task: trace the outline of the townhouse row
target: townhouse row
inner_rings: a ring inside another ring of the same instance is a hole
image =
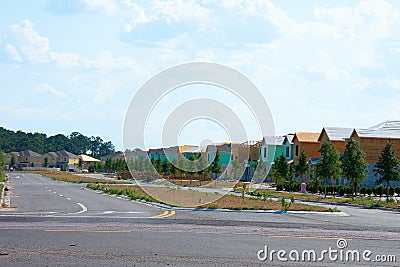
[[[351,139],[356,139],[364,153],[369,166],[369,175],[361,185],[373,185],[376,178],[373,173],[373,168],[378,160],[382,150],[388,142],[392,142],[397,156],[400,152],[400,121],[390,120],[368,128],[323,127],[320,132],[297,132],[281,136],[265,136],[262,140],[242,143],[231,143],[225,142],[214,145],[209,145],[205,147],[199,147],[187,145],[183,146],[176,146],[165,148],[150,149],[146,152],[138,149],[125,154],[126,158],[140,159],[145,157],[156,160],[159,158],[163,161],[167,160],[172,161],[184,157],[188,159],[193,155],[205,154],[208,162],[212,162],[218,149],[220,156],[220,160],[223,170],[236,158],[240,163],[245,162],[249,168],[259,161],[266,163],[267,168],[273,164],[274,160],[282,155],[286,157],[289,163],[297,164],[298,157],[303,149],[307,153],[311,165],[315,164],[319,161],[320,157],[319,149],[321,144],[326,141],[330,141],[342,157],[345,150],[346,142]],[[117,152],[102,158],[102,160],[108,157],[114,158],[117,157],[124,158],[123,152]]]
[[[30,150],[26,150],[22,151],[5,153],[3,154],[4,160],[4,169],[30,169],[35,168],[37,169],[46,167],[47,168],[54,168],[59,169],[62,171],[75,171],[78,169],[79,161],[81,162],[81,169],[86,169],[92,164],[99,161],[99,160],[86,155],[76,155],[72,153],[65,150],[62,150],[54,152],[50,152],[43,154],[43,155]]]

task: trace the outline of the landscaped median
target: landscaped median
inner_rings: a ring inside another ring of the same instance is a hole
[[[51,179],[59,181],[75,183],[98,183],[105,184],[103,183],[110,184],[125,184],[129,182],[118,180],[104,179],[100,179],[88,177],[85,177],[66,172],[34,172],[36,173]]]
[[[263,197],[273,197],[278,198],[282,197],[289,198],[294,198],[301,201],[320,202],[332,204],[348,204],[356,206],[364,207],[377,208],[387,208],[400,211],[399,203],[396,202],[392,199],[388,204],[384,201],[380,200],[380,198],[368,196],[358,196],[353,199],[349,196],[343,196],[339,197],[327,195],[326,197],[321,195],[306,193],[301,193],[285,192],[270,190],[255,190],[255,191],[248,193],[254,196]],[[242,191],[238,189],[237,192]]]
[[[188,207],[195,207],[213,209],[249,210],[281,210],[300,211],[325,212],[335,212],[339,210],[312,205],[308,205],[299,203],[291,203],[289,208],[284,206],[282,201],[275,201],[270,199],[253,197],[251,198],[232,195],[219,195],[219,193],[209,193],[201,192],[191,189],[182,189],[174,187],[141,187],[134,185],[115,185],[93,184],[88,184],[87,187],[93,190],[100,190],[106,193],[116,195],[124,195],[128,197],[132,200],[143,200],[156,203],[167,204],[171,206]],[[157,200],[153,197],[151,196],[157,196]],[[174,203],[179,204],[180,205],[174,205]]]

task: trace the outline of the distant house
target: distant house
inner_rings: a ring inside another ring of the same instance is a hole
[[[373,169],[379,158],[381,152],[388,142],[392,142],[393,145],[392,148],[395,152],[396,157],[400,159],[400,121],[389,120],[367,129],[354,129],[349,139],[353,139],[359,142],[360,149],[364,152],[366,160],[369,164],[369,175],[361,185],[366,185],[371,186],[375,185],[376,178],[374,175]],[[396,185],[400,185],[397,181]]]
[[[206,150],[207,160],[209,162],[213,162],[216,155],[216,154],[217,149],[220,155],[220,159],[219,163],[221,164],[223,168],[227,166],[233,159],[232,158],[232,144],[230,143],[219,143],[221,144],[213,145],[208,145]]]
[[[194,146],[189,145],[185,145],[183,146],[174,146],[165,148],[149,149],[148,155],[150,160],[152,159],[156,161],[159,157],[163,162],[166,161],[170,161],[176,160],[183,156],[184,152],[194,147]]]
[[[128,159],[133,159],[135,161],[147,159],[148,155],[148,152],[146,151],[144,151],[138,148],[137,148],[132,151],[126,152],[125,154],[125,158]]]
[[[60,168],[60,170],[65,171],[76,171],[79,161],[79,157],[76,155],[65,150],[59,150],[61,151],[53,152],[49,152],[47,153],[42,157],[47,158],[48,166],[48,167],[53,168]]]
[[[183,152],[183,154],[186,159],[190,159],[192,156],[192,155],[196,158],[200,156],[201,154],[206,152],[206,147],[193,147]]]
[[[345,150],[346,143],[346,139],[349,139],[354,129],[354,128],[332,127],[324,127],[321,132],[319,136],[318,140],[321,144],[327,141],[331,142],[340,155],[343,155]]]
[[[82,154],[78,156],[81,160],[81,170],[88,170],[89,166],[92,164],[96,163],[101,161],[97,159],[84,154]]]
[[[367,162],[372,163],[376,163],[383,149],[389,141],[393,143],[392,149],[396,152],[396,156],[399,157],[400,155],[400,121],[387,121],[385,122],[367,129],[354,129],[351,134],[350,138],[357,140],[361,149],[364,151]]]
[[[320,153],[318,152],[320,147],[320,143],[318,140],[320,133],[306,132],[296,132],[294,135],[293,139],[293,143],[294,155],[293,154],[294,163],[296,164],[301,151],[304,150],[307,154],[309,158],[318,158],[320,157]]]
[[[25,151],[13,152],[7,153],[5,158],[4,160],[10,168],[15,168],[20,169],[28,167],[41,167],[43,166],[44,158],[42,155],[37,153],[30,150],[23,150]],[[14,162],[13,166],[11,166],[12,161]]]
[[[100,158],[102,162],[104,162],[108,159],[111,159],[113,161],[121,159],[124,159],[125,157],[124,152],[120,151],[119,151],[112,153],[104,156]]]
[[[285,155],[286,157],[286,148],[283,144],[285,137],[281,136],[264,136],[261,143],[259,150],[259,159],[266,163],[269,165],[273,163],[275,159],[280,157],[281,155]]]
[[[293,160],[293,156],[294,150],[293,148],[294,146],[293,142],[294,134],[288,134],[284,136],[283,146],[285,147],[285,155],[288,160],[289,161]]]

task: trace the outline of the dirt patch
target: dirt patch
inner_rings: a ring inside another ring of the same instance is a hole
[[[145,187],[122,185],[109,185],[107,188],[109,193],[118,194],[124,194],[127,192],[134,191],[137,196],[142,196],[147,195],[156,198],[157,202],[163,203],[174,206],[185,207],[196,207],[203,208],[224,209],[247,210],[282,210],[282,206],[280,201],[275,201],[267,199],[242,197],[231,195],[225,195],[223,196],[219,194],[201,192],[193,190],[159,187]],[[300,211],[309,211],[326,212],[331,210],[323,207],[307,205],[298,203],[293,203],[289,210]],[[90,188],[104,191],[105,185],[88,185]]]

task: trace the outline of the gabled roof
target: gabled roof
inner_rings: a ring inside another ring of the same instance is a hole
[[[182,153],[188,150],[189,149],[191,149],[195,147],[196,146],[188,145],[184,145],[182,146],[178,146],[179,152]]]
[[[121,151],[117,151],[112,153],[111,153],[104,156],[100,157],[103,161],[109,158],[113,159],[116,158],[124,158],[124,153]]]
[[[297,132],[296,131],[295,136],[298,140],[300,142],[317,143],[320,133],[304,132]]]
[[[284,144],[286,140],[291,144],[293,144],[293,142],[294,134],[288,134],[283,137],[285,138],[283,142]]]
[[[225,143],[221,144],[213,145],[208,145],[206,151],[211,153],[216,152],[217,148],[220,153],[231,153],[232,149],[232,145],[229,143]]]
[[[82,154],[78,156],[82,159],[83,162],[99,162],[101,161],[97,159],[84,154]]]
[[[148,156],[148,152],[146,151],[144,151],[138,148],[137,148],[130,152],[126,152],[125,155],[125,157],[130,158],[128,157],[141,156],[143,157]]]
[[[42,157],[42,155],[30,150],[24,150],[22,151],[15,152],[11,152],[9,153],[13,156],[28,157]]]
[[[201,153],[206,151],[207,147],[205,146],[202,147],[200,146],[196,147],[194,147],[189,149],[184,152],[185,153]]]
[[[263,144],[264,142],[268,145],[283,145],[283,140],[284,142],[285,137],[281,136],[264,136],[262,142]]]
[[[344,141],[350,137],[354,129],[354,128],[334,127],[324,127],[319,136],[318,141],[320,141],[322,137],[323,132],[325,131],[330,141]]]
[[[400,139],[400,130],[390,130],[386,129],[382,130],[360,129],[355,129],[353,133],[355,132],[359,137],[368,138],[374,138],[393,139]]]
[[[400,121],[398,120],[388,120],[386,121],[376,125],[369,128],[367,129],[374,130],[399,130],[400,128]]]
[[[54,153],[58,154],[56,155],[61,157],[76,158],[74,159],[78,158],[78,156],[72,153],[65,150],[61,150]]]
[[[359,137],[370,138],[374,138],[395,139],[400,139],[400,121],[393,120],[389,120],[384,122],[366,129],[354,129],[353,134],[356,133]]]

